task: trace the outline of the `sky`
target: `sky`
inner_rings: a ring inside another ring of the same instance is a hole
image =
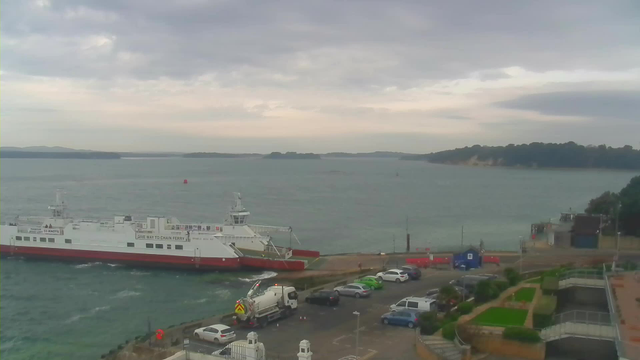
[[[0,143],[4,146],[56,146],[109,151],[313,152],[382,150],[424,153],[464,146],[574,141],[578,143],[640,146],[640,6],[637,0],[445,1],[364,1],[116,0],[7,0],[2,3],[0,54]]]

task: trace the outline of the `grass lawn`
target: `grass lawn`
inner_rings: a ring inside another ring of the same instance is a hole
[[[527,316],[528,310],[522,309],[515,309],[507,308],[493,307],[486,310],[474,318],[472,322],[479,325],[504,327],[513,326],[523,326]]]
[[[535,296],[536,290],[537,289],[533,288],[526,287],[518,290],[515,294],[514,301],[519,302],[525,301],[526,302],[531,302]]]
[[[542,279],[541,277],[535,277],[537,278],[533,278],[525,281],[525,283],[540,284]]]

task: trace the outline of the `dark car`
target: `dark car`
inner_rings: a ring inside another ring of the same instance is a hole
[[[416,280],[420,279],[421,275],[421,270],[417,267],[413,265],[406,265],[401,267],[402,271],[406,272],[411,280]]]
[[[418,317],[419,313],[415,311],[404,310],[400,311],[397,311],[384,314],[381,318],[381,321],[383,324],[405,326],[412,328],[418,326]]]
[[[339,304],[340,298],[338,294],[334,291],[319,291],[309,295],[309,296],[305,298],[305,302],[312,304],[326,305],[331,306],[335,306]]]

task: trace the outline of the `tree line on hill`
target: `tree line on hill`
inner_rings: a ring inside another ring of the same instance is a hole
[[[608,221],[603,231],[609,233],[613,232],[615,235],[615,224],[617,218],[618,222],[618,230],[627,235],[636,236],[640,236],[640,176],[635,176],[630,181],[619,193],[607,191],[590,201],[584,212],[591,215],[604,215]]]
[[[574,142],[560,143],[546,143],[534,142],[534,143],[518,145],[510,144],[506,146],[483,146],[477,145],[421,155],[413,155],[401,157],[402,160],[420,160],[444,164],[467,164],[474,161],[482,162],[486,165],[497,166],[544,167],[555,168],[592,168],[615,169],[640,169],[640,150],[634,150],[629,144],[619,148],[602,145],[595,146],[591,145],[587,146],[579,145]]]

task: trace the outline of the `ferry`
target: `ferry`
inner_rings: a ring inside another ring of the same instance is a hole
[[[236,201],[223,223],[182,223],[174,217],[149,216],[144,220],[135,220],[129,215],[117,215],[111,220],[98,220],[74,219],[69,216],[62,190],[57,190],[56,203],[47,207],[51,212],[50,217],[16,217],[14,222],[0,225],[0,256],[7,256],[74,261],[95,261],[140,266],[169,267],[203,270],[229,270],[247,268],[303,271],[310,261],[319,256],[319,252],[274,246],[270,233],[278,232],[289,233],[290,238],[300,244],[291,227],[283,227],[248,224],[250,212],[243,207],[241,194],[234,193]]]

